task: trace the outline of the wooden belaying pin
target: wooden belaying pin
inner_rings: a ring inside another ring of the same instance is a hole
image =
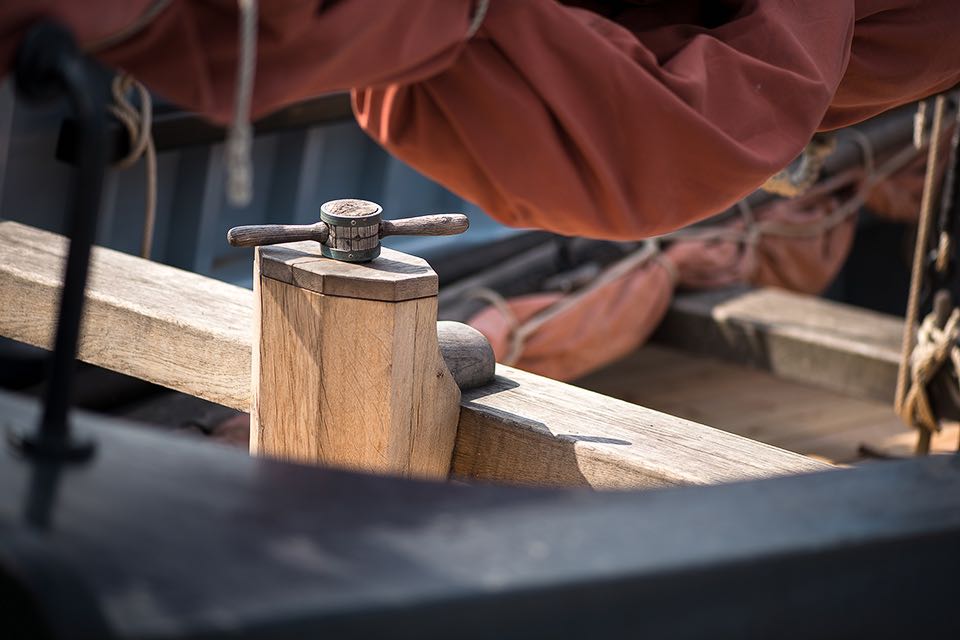
[[[364,262],[372,260],[380,254],[380,239],[389,236],[412,235],[434,236],[455,235],[466,231],[469,226],[469,219],[464,214],[435,214],[395,220],[381,220],[382,207],[374,202],[355,199],[339,199],[324,203],[320,208],[320,222],[308,225],[252,225],[235,227],[229,230],[227,238],[231,246],[248,247],[311,240],[321,244],[321,253],[326,257],[349,262]]]

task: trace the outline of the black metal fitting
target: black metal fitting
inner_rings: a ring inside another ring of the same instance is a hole
[[[59,318],[44,396],[43,416],[36,432],[12,434],[9,440],[23,455],[47,460],[76,461],[88,459],[94,451],[94,443],[77,438],[70,433],[68,415],[72,394],[75,363],[91,249],[95,238],[105,164],[105,106],[92,85],[87,61],[77,47],[73,35],[58,23],[44,22],[31,29],[18,49],[15,66],[15,82],[19,95],[29,102],[42,103],[67,98],[78,124],[78,147],[81,151],[68,212],[68,234],[71,239],[60,300]]]

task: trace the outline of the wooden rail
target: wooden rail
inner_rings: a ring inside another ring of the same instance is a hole
[[[706,484],[822,470],[828,465],[754,441],[508,367],[498,366],[495,383],[463,393],[452,475],[512,483],[626,488],[689,484]],[[94,253],[86,314],[79,356],[82,360],[244,411],[249,410],[252,300],[251,291],[100,247]],[[45,348],[51,343],[65,242],[61,236],[12,222],[0,222],[0,335]]]
[[[847,395],[892,402],[896,380],[903,321],[896,317],[783,290],[735,288],[725,290],[684,294],[676,298],[655,337],[656,341],[691,352],[718,357],[769,370],[777,376],[834,390]]]

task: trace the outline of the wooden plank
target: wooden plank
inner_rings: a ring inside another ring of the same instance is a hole
[[[906,429],[888,403],[842,395],[833,391],[778,377],[769,372],[691,354],[657,345],[647,345],[618,362],[577,381],[578,385],[598,392],[721,429],[792,451],[840,463],[854,462],[863,458],[861,447],[900,435],[916,439],[916,434]]]
[[[654,338],[657,342],[695,353],[709,355],[768,370],[781,377],[835,390],[843,394],[892,402],[898,364],[902,322],[899,318],[814,297],[775,289],[738,289],[683,294],[676,298]]]
[[[826,467],[806,458],[684,420],[502,366],[496,383],[464,395],[453,470],[457,474],[481,480],[588,485],[596,487],[649,486],[709,483],[811,471]],[[83,360],[161,384],[183,392],[243,410],[250,406],[251,292],[99,247],[94,252],[93,276],[88,294],[90,305],[79,355]],[[0,305],[0,334],[43,347],[48,346],[55,318],[55,299],[65,244],[57,235],[4,221],[0,225],[0,299],[17,303]]]
[[[610,488],[647,487],[683,484],[707,484],[824,469],[824,465],[811,459],[703,425],[499,364],[495,383],[463,393],[459,433],[454,454],[453,475],[514,483],[580,485]]]
[[[81,360],[244,411],[249,408],[250,346],[252,327],[251,292],[245,289],[115,251],[98,248],[93,253],[84,324],[78,351]],[[13,222],[0,223],[0,334],[38,347],[50,347],[59,300],[59,287],[67,243],[61,236]]]

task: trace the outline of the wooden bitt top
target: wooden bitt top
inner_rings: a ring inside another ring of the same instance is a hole
[[[337,216],[362,217],[378,213],[382,210],[380,206],[373,202],[364,200],[354,199],[340,199],[325,202],[320,211]]]
[[[438,292],[438,277],[426,260],[383,247],[380,257],[365,263],[349,263],[326,258],[321,255],[319,243],[310,241],[259,247],[257,251],[261,275],[273,279],[326,295],[393,302],[436,296]]]

